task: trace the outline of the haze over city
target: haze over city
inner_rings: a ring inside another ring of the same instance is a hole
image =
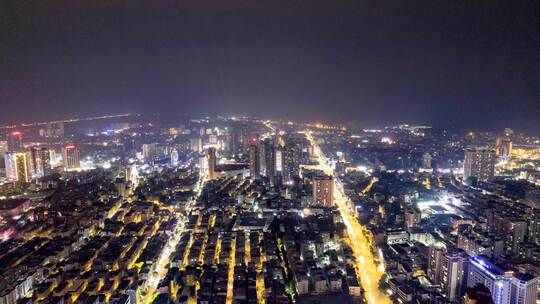
[[[0,300],[0,304],[420,304],[540,304],[540,1],[363,1],[359,0],[195,1],[48,1],[0,0]]]
[[[0,113],[0,121],[10,122],[55,119],[76,115],[100,115],[114,113],[184,113],[196,115],[248,115],[266,118],[300,119],[306,121],[355,122],[368,126],[408,122],[463,129],[497,130],[509,125],[524,131],[538,133],[540,62],[539,5],[537,1],[478,1],[474,2],[392,1],[235,1],[136,1],[57,1],[50,3],[31,1],[2,1],[0,11],[2,43],[0,47],[0,101],[11,110]]]

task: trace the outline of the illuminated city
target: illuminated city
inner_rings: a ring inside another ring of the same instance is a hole
[[[462,1],[256,0],[139,1],[67,0],[45,1],[2,0],[0,10],[0,304],[540,304],[540,3],[527,1]]]
[[[142,115],[108,116],[90,121],[76,121],[18,125],[4,131],[4,176],[1,181],[2,241],[2,303],[66,301],[72,303],[307,303],[320,299],[338,303],[408,303],[418,299],[450,304],[477,293],[477,283],[485,286],[496,303],[513,303],[518,291],[526,304],[536,302],[539,272],[535,261],[540,258],[539,189],[535,166],[508,168],[509,164],[536,163],[539,154],[517,149],[540,150],[536,137],[518,137],[508,129],[491,134],[491,146],[465,134],[459,142],[438,137],[443,131],[426,126],[401,125],[375,129],[352,129],[348,126],[248,118],[220,118],[187,119],[177,124],[146,121]]]

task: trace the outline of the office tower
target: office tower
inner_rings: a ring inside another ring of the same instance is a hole
[[[275,149],[273,143],[271,139],[267,139],[263,140],[264,154],[262,158],[264,165],[264,174],[268,179],[272,185],[275,183],[276,169],[276,156]]]
[[[312,181],[313,185],[313,202],[315,206],[328,208],[333,207],[334,200],[333,199],[333,177],[325,175],[323,176],[315,176]]]
[[[449,301],[453,301],[461,297],[464,291],[466,281],[468,261],[468,256],[462,249],[449,249],[442,257],[442,266],[441,287],[446,297]]]
[[[504,271],[492,263],[485,256],[476,256],[470,258],[469,263],[467,282],[467,287],[473,287],[479,284],[486,286],[490,291],[494,304],[512,304],[511,299],[512,272],[508,272]]]
[[[14,131],[10,133],[8,137],[8,151],[19,151],[23,149],[22,136],[22,132],[18,131]]]
[[[463,304],[493,304],[493,302],[490,290],[485,286],[481,284],[478,284],[473,287],[468,287],[465,289],[465,293],[463,297]]]
[[[80,167],[79,152],[78,148],[74,145],[67,145],[62,148],[62,158],[64,170],[68,171],[70,170],[79,169]]]
[[[255,144],[251,144],[249,147],[249,163],[250,175],[251,179],[260,179],[260,168],[259,151],[258,146]]]
[[[216,148],[214,147],[209,147],[208,150],[207,160],[208,162],[208,179],[214,179],[216,178],[216,174],[215,170],[216,166]]]
[[[508,157],[512,154],[512,150],[513,144],[511,139],[507,137],[503,137],[505,138],[497,138],[496,144],[497,150],[497,155],[501,157]]]
[[[426,152],[422,155],[422,168],[425,169],[432,169],[432,158],[430,154]]]
[[[4,157],[6,168],[6,174],[7,178],[11,181],[24,182],[29,182],[31,178],[28,164],[27,155],[25,152],[19,152],[7,151]]]
[[[197,152],[199,153],[203,151],[202,139],[199,137],[194,137],[196,138],[191,138],[190,141],[191,151],[193,152]]]
[[[538,276],[526,273],[515,273],[512,279],[511,296],[512,304],[532,304],[536,303],[537,296],[538,292],[538,282],[539,278]]]
[[[496,153],[494,149],[488,148],[468,148],[465,150],[464,169],[463,181],[468,182],[472,179],[485,182],[490,181],[494,178],[494,173],[496,157]]]
[[[295,144],[291,144],[287,143],[282,151],[282,155],[283,159],[282,166],[283,166],[282,171],[283,182],[288,184],[292,184],[294,182],[294,178],[299,176],[300,168],[300,150],[299,146]]]

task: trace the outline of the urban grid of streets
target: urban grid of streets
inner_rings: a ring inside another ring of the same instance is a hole
[[[356,270],[358,279],[365,293],[368,303],[391,303],[390,297],[379,290],[378,285],[379,281],[385,272],[382,260],[378,265],[375,262],[376,258],[371,249],[371,241],[367,235],[365,227],[359,224],[347,205],[348,199],[344,193],[342,184],[336,176],[327,159],[313,138],[312,134],[308,131],[305,135],[313,146],[313,157],[318,163],[315,168],[321,170],[327,174],[334,177],[334,199],[337,207],[347,228],[349,245],[353,250],[354,255],[357,261]],[[147,282],[147,291],[141,303],[147,304],[151,303],[153,299],[154,293],[159,282],[163,278],[167,272],[167,266],[170,261],[172,251],[177,245],[185,223],[185,219],[180,218],[176,227],[175,232],[163,251],[158,261],[158,265],[155,272],[153,272]],[[206,171],[202,170],[198,183],[197,182],[195,201],[200,194],[206,180]],[[232,297],[232,284],[229,284],[228,297],[229,301]],[[230,271],[234,271],[234,267],[231,267]],[[192,303],[194,298],[190,298]],[[189,214],[189,206],[187,209]]]
[[[318,163],[317,168],[334,177],[334,200],[339,210],[345,225],[346,225],[349,238],[349,244],[353,250],[353,253],[357,261],[356,270],[359,282],[365,292],[366,298],[370,304],[378,303],[392,303],[389,296],[379,290],[378,284],[385,271],[383,262],[381,261],[378,267],[375,262],[376,258],[371,249],[371,241],[368,236],[366,229],[358,222],[353,214],[349,209],[347,203],[348,199],[344,192],[342,184],[335,175],[333,170],[330,166],[328,160],[323,153],[313,138],[312,134],[308,131],[306,135],[313,147],[313,157]]]
[[[152,303],[155,295],[156,288],[159,283],[165,276],[168,270],[168,265],[171,261],[171,255],[174,249],[178,244],[186,223],[185,217],[181,217],[178,221],[173,234],[159,257],[157,266],[155,271],[151,273],[150,277],[147,281],[145,296],[141,299],[141,303],[146,304]],[[204,184],[207,179],[207,170],[201,169],[199,173],[199,178],[196,185],[194,198],[186,209],[186,214],[188,214],[191,208],[191,204],[198,199],[202,191]],[[194,304],[194,299],[190,297],[190,302]]]

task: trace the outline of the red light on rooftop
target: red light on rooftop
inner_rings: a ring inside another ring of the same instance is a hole
[[[67,149],[74,149],[75,147],[75,145],[68,145],[64,147]]]
[[[10,134],[14,136],[22,135],[22,133],[18,131],[15,131]]]

